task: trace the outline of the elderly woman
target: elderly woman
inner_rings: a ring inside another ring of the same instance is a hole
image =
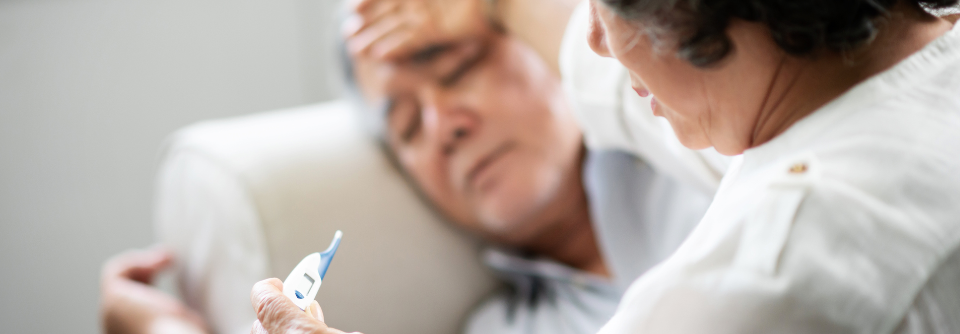
[[[689,148],[713,147],[727,155],[740,154],[727,174],[705,218],[680,249],[659,268],[633,283],[616,316],[601,332],[742,333],[766,332],[875,333],[960,333],[960,314],[960,251],[960,175],[960,65],[960,30],[923,10],[956,5],[956,1],[775,1],[753,2],[693,1],[605,1],[591,3],[590,47],[601,55],[616,57],[627,69],[639,95],[653,94],[653,113],[667,118],[682,143]]]
[[[745,1],[591,0],[588,16],[575,14],[568,27],[566,41],[558,60],[567,86],[597,93],[571,92],[579,104],[594,103],[603,95],[595,81],[603,62],[583,52],[588,47],[601,55],[616,58],[626,69],[636,95],[622,101],[648,102],[653,114],[667,118],[678,142],[691,149],[714,148],[725,155],[738,155],[727,171],[707,215],[677,252],[634,283],[603,333],[960,333],[960,287],[960,175],[960,29],[928,12],[956,5],[956,0],[799,1],[795,0]],[[515,1],[504,0],[487,12],[517,34],[535,40],[535,28],[523,30],[537,19],[516,20]],[[679,169],[702,170],[680,151],[675,156],[650,154],[647,158]],[[386,57],[412,43],[383,35],[370,49]],[[624,128],[657,129],[655,118],[626,114]],[[670,137],[648,136],[640,151],[659,152],[645,147],[670,145]],[[625,105],[621,108],[643,111],[643,107]],[[549,61],[550,48],[540,49]]]

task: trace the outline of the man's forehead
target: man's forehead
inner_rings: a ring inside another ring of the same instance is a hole
[[[368,98],[375,99],[413,93],[424,85],[435,84],[445,85],[446,81],[459,74],[470,64],[475,63],[485,52],[488,48],[488,41],[481,41],[471,40],[430,47],[403,61],[391,62],[381,61],[368,57],[358,57],[354,59],[357,81]]]

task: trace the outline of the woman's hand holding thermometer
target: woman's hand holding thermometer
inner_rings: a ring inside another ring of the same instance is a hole
[[[283,294],[296,304],[302,310],[307,310],[308,307],[315,298],[326,272],[339,245],[342,237],[342,232],[338,230],[335,235],[328,249],[322,252],[310,254],[303,259],[291,272],[283,283]]]
[[[317,334],[345,334],[341,331],[325,325],[322,313],[314,299],[342,237],[342,231],[337,231],[328,249],[323,252],[310,254],[299,263],[282,284],[278,279],[274,278],[264,280],[255,284],[251,292],[251,300],[258,319],[254,323],[251,329],[252,334],[302,333]],[[292,301],[294,305],[289,305],[288,300]]]

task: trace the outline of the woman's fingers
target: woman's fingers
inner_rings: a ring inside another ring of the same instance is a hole
[[[250,334],[270,334],[263,327],[259,319],[255,320],[251,328]]]
[[[307,313],[322,322],[324,321],[323,315],[319,303],[315,300],[311,302],[312,303],[308,306]]]
[[[289,333],[286,329],[303,328],[314,328],[322,331],[321,323],[315,319],[310,319],[291,301],[282,294],[282,282],[278,279],[272,278],[255,283],[251,293],[251,300],[258,319],[252,330],[270,333]],[[312,325],[306,320],[314,320],[319,324],[315,326],[303,326],[306,325]],[[257,328],[258,323],[262,328]]]
[[[321,320],[322,314],[317,303],[316,308],[316,315],[309,315],[298,307],[282,293],[283,286],[279,279],[273,278],[255,283],[251,293],[251,298],[258,320],[251,329],[251,333],[296,334],[342,334],[343,332],[328,327]]]

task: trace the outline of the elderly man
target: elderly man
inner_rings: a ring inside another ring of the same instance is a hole
[[[489,29],[483,36],[426,46],[410,57],[384,62],[359,52],[353,55],[351,70],[358,104],[383,124],[381,135],[394,159],[436,209],[454,224],[480,236],[492,244],[485,261],[511,287],[487,299],[473,313],[464,331],[468,333],[593,333],[609,319],[630,282],[673,252],[701,217],[712,195],[673,181],[629,154],[613,151],[591,151],[584,148],[582,136],[553,70],[530,48],[515,38]],[[112,290],[113,286],[148,279],[150,275],[123,275],[137,262],[125,257],[106,265],[104,290],[105,325],[126,324],[129,333],[148,327],[151,318],[127,301],[130,297]],[[184,308],[171,307],[164,299],[165,310],[175,309],[185,319],[192,319]],[[303,313],[279,311],[271,316],[307,317]],[[262,283],[267,298],[279,282]],[[301,326],[323,326],[320,322],[301,317]],[[154,256],[151,263],[163,263]]]

